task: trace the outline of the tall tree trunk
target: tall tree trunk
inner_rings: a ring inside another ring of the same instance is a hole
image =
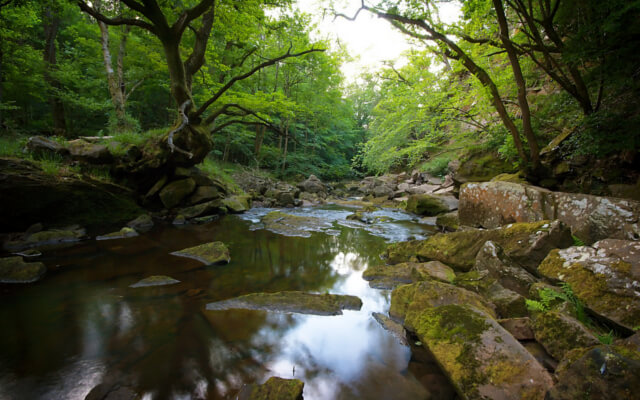
[[[288,148],[289,130],[289,121],[287,121],[285,128],[285,133],[284,146],[282,164],[281,170],[281,174],[284,175],[286,164]]]
[[[263,141],[266,128],[264,125],[256,125],[256,135],[254,143],[254,154],[257,158],[258,157],[260,152]]]
[[[43,54],[44,66],[44,79],[52,89],[49,94],[49,101],[51,109],[53,122],[53,133],[57,135],[65,135],[67,131],[66,128],[66,122],[64,112],[64,106],[62,101],[56,92],[61,90],[61,85],[52,74],[56,67],[56,38],[60,23],[60,17],[58,8],[53,4],[45,7],[44,12],[43,25],[45,37],[45,46]]]
[[[539,147],[531,123],[531,115],[526,93],[526,83],[521,68],[516,50],[509,38],[509,30],[502,2],[502,0],[492,0],[496,10],[499,28],[500,28],[500,37],[507,53],[518,89],[518,103],[522,114],[523,132],[527,139],[530,156],[530,160],[535,171],[540,166],[539,153]]]
[[[98,20],[98,24],[101,32],[101,44],[105,69],[106,70],[108,87],[111,98],[114,108],[116,119],[116,132],[122,132],[127,130],[125,99],[125,95],[121,87],[124,84],[121,80],[121,74],[123,74],[123,69],[121,59],[121,55],[119,52],[118,67],[117,75],[113,68],[111,55],[109,47],[109,35],[108,26],[104,23]]]
[[[4,80],[3,69],[3,40],[1,36],[0,39],[0,130],[3,128],[4,124],[2,108],[3,94],[3,84]]]

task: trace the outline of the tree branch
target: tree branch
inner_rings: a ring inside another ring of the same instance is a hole
[[[179,111],[182,121],[180,125],[175,129],[169,132],[167,142],[170,149],[172,153],[175,151],[179,153],[187,155],[190,160],[193,156],[193,154],[178,147],[173,143],[173,138],[175,134],[181,131],[184,127],[188,125],[189,121],[188,117],[185,112],[185,108],[189,105],[190,101],[191,100],[187,100],[180,106]]]
[[[115,26],[120,25],[124,25],[137,26],[147,30],[152,33],[157,34],[156,30],[154,26],[142,20],[133,18],[126,18],[120,17],[110,18],[100,13],[83,1],[81,0],[77,4],[81,10],[90,15],[96,19],[106,24]]]
[[[297,57],[314,52],[324,52],[326,49],[311,49],[296,53],[291,53],[291,48],[290,46],[286,53],[282,55],[259,64],[244,74],[237,75],[232,78],[223,86],[208,100],[193,114],[194,117],[198,117],[202,115],[203,112],[217,100],[238,81],[246,79],[265,67],[273,65],[280,61],[288,58]]]

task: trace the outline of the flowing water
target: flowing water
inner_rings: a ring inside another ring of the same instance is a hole
[[[430,230],[400,211],[378,211],[370,216],[376,221],[370,225],[344,219],[352,210],[335,206],[288,210],[284,212],[321,217],[328,227],[307,237],[288,237],[264,230],[259,221],[267,209],[255,209],[240,216],[227,216],[205,225],[159,226],[136,238],[106,241],[88,241],[71,248],[45,252],[41,260],[50,270],[41,282],[27,285],[0,285],[0,399],[83,399],[92,388],[102,382],[116,383],[142,394],[144,399],[234,398],[243,383],[260,382],[273,375],[304,380],[304,399],[420,399],[427,394],[417,375],[424,375],[427,363],[416,367],[415,354],[372,319],[371,312],[387,312],[391,292],[371,289],[361,275],[368,265],[380,263],[379,255],[388,242],[428,236]],[[319,316],[243,310],[205,311],[206,303],[255,292],[272,292],[284,290],[299,290],[317,293],[351,294],[363,299],[361,311],[346,311],[341,316]],[[194,260],[172,256],[168,253],[218,239],[230,247],[231,261],[228,265],[206,267]],[[176,285],[135,290],[128,286],[149,275],[168,275],[182,282]]]

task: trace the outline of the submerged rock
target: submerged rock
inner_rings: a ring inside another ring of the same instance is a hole
[[[544,347],[547,352],[557,360],[562,360],[567,353],[573,349],[598,345],[599,341],[586,327],[577,320],[572,317],[556,311],[549,311],[536,314],[532,327],[534,331],[535,339]]]
[[[577,349],[569,353],[556,369],[557,382],[556,386],[550,390],[547,396],[548,400],[570,400],[582,398],[612,400],[637,398],[640,391],[640,353],[621,346],[614,346],[601,345],[585,349]]]
[[[106,240],[121,239],[134,237],[139,236],[136,230],[132,228],[128,227],[124,227],[119,231],[95,237],[97,241]]]
[[[190,258],[197,260],[207,265],[226,264],[230,262],[230,254],[226,245],[222,242],[217,241],[215,242],[211,242],[174,252],[170,253],[171,255]]]
[[[78,242],[86,237],[86,233],[85,229],[75,226],[65,228],[40,231],[25,235],[20,239],[8,241],[4,243],[5,250],[16,252],[32,248],[53,247],[61,245],[66,245],[70,243]]]
[[[332,227],[331,223],[322,220],[322,219],[314,217],[300,216],[288,214],[278,211],[273,211],[261,218],[265,228],[275,233],[290,236],[311,237],[311,232],[321,232]]]
[[[402,325],[394,321],[386,315],[381,313],[374,312],[372,315],[375,320],[386,330],[390,332],[400,343],[406,346],[408,345],[408,341],[406,335],[406,331]]]
[[[304,386],[303,382],[297,379],[286,379],[278,377],[271,377],[266,382],[261,385],[254,384],[244,385],[240,391],[237,397],[238,400],[302,400],[302,395]]]
[[[455,274],[453,270],[444,264],[438,261],[433,261],[424,263],[415,263],[411,262],[392,265],[378,265],[368,267],[363,273],[363,279],[369,281],[371,287],[383,289],[388,289],[393,288],[401,284],[409,283],[431,279],[434,279],[451,283],[455,278]]]
[[[573,243],[569,231],[564,224],[558,221],[539,221],[541,222],[513,224],[509,226],[490,230],[475,229],[434,235],[425,240],[396,243],[387,247],[385,257],[390,264],[409,261],[426,261],[435,260],[440,261],[458,271],[468,271],[474,266],[476,257],[486,241],[490,240],[500,245],[508,256],[520,265],[530,270],[535,271],[539,263],[546,257],[550,250],[559,247],[568,247]]]
[[[341,315],[343,310],[358,310],[362,307],[362,302],[358,297],[347,295],[323,294],[313,294],[296,291],[283,291],[285,292],[267,293],[255,293],[221,301],[207,304],[206,310],[215,310],[244,309],[320,315]]]
[[[0,283],[28,283],[38,281],[46,272],[46,267],[41,262],[25,263],[20,255],[15,257],[0,258]]]
[[[487,182],[485,183],[470,183],[462,186],[460,194],[460,222],[464,225],[492,228],[514,222],[530,222],[551,219],[558,219],[570,226],[574,234],[588,244],[607,238],[634,240],[640,239],[640,202],[615,198],[572,193],[554,192],[541,188],[510,182]]]
[[[160,275],[153,275],[155,276],[150,276],[139,281],[129,286],[131,288],[135,288],[155,286],[160,286],[171,285],[176,284],[181,282],[175,279],[168,276]]]
[[[640,258],[640,243],[615,240],[606,240],[597,243],[592,247],[585,246],[568,248],[561,250],[553,250],[541,264],[538,269],[543,276],[556,281],[562,281],[568,283],[576,297],[581,301],[593,312],[629,330],[633,330],[640,325]]]

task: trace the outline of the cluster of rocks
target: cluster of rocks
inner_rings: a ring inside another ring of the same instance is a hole
[[[640,313],[640,245],[637,234],[640,202],[579,194],[555,193],[543,189],[511,182],[489,182],[463,184],[460,191],[460,229],[454,232],[437,234],[425,240],[396,243],[389,246],[384,255],[387,265],[370,266],[362,275],[375,288],[393,289],[387,325],[397,321],[431,352],[461,398],[548,399],[573,399],[586,392],[603,399],[632,398],[640,385],[635,377],[640,370]]]
[[[251,197],[253,206],[270,208],[275,207],[293,207],[316,204],[324,202],[331,188],[314,175],[310,175],[307,179],[294,186],[288,183],[274,180],[270,178],[244,171],[234,175],[234,179],[243,190]]]

